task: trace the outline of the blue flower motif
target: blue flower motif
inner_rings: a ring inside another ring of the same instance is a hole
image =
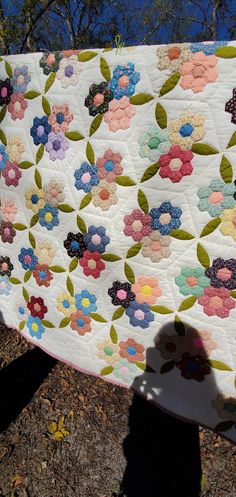
[[[201,51],[207,56],[210,55],[214,55],[217,48],[219,48],[223,46],[227,46],[229,42],[225,41],[216,41],[214,42],[209,42],[211,43],[206,42],[192,43],[190,47],[191,52],[194,53]]]
[[[28,73],[28,68],[27,66],[24,66],[20,67],[16,67],[14,70],[14,76],[11,80],[11,85],[13,86],[14,92],[18,92],[22,93],[26,92],[29,81],[30,83],[31,78],[29,74]]]
[[[94,252],[104,253],[106,249],[106,245],[110,243],[110,238],[106,235],[106,231],[104,227],[102,226],[96,227],[92,224],[88,229],[88,234],[87,232],[84,236],[84,241],[87,245],[89,251]]]
[[[59,223],[58,214],[59,212],[57,208],[52,206],[49,204],[45,204],[45,206],[39,210],[39,221],[40,225],[47,228],[47,230],[52,230],[56,225],[57,227]]]
[[[80,167],[81,168],[77,169],[74,173],[75,181],[75,186],[77,190],[82,190],[87,193],[91,191],[92,187],[98,185],[99,181],[100,181],[97,175],[98,170],[97,166],[93,164],[91,165],[86,162],[83,162]]]
[[[182,211],[179,207],[175,207],[169,202],[163,202],[159,208],[155,208],[151,209],[150,214],[152,219],[151,224],[152,230],[160,230],[161,235],[169,235],[172,230],[177,229],[181,226],[180,216],[182,215]]]
[[[45,330],[44,326],[43,326],[40,318],[36,317],[34,317],[30,315],[27,320],[26,325],[29,330],[30,335],[35,338],[40,339],[42,338],[42,334],[46,331]]]
[[[140,327],[144,329],[149,327],[150,322],[154,321],[154,316],[152,312],[150,312],[150,307],[149,305],[145,303],[141,303],[141,304],[135,301],[131,301],[130,305],[125,311],[126,315],[130,318],[130,324],[135,327],[139,326]]]
[[[36,145],[43,144],[45,145],[48,141],[48,136],[52,129],[52,127],[48,122],[48,118],[47,116],[43,116],[42,118],[35,117],[33,120],[33,125],[31,129],[30,130],[30,134],[33,138],[34,144]]]
[[[10,284],[8,276],[4,275],[5,276],[0,276],[0,295],[6,295],[8,296],[12,287],[11,282]]]
[[[109,87],[112,92],[115,99],[120,99],[124,96],[129,97],[135,93],[135,88],[136,84],[140,81],[140,73],[135,71],[135,67],[134,64],[129,62],[126,66],[122,66],[118,65],[113,72],[113,76],[109,83]]]
[[[0,171],[1,171],[5,168],[6,164],[6,163],[9,159],[8,154],[7,155],[5,147],[4,145],[0,145]]]
[[[82,310],[85,315],[89,315],[92,312],[96,312],[97,308],[96,304],[95,304],[97,299],[95,295],[90,293],[86,290],[82,290],[80,294],[75,294],[76,306],[77,310]]]
[[[18,254],[18,259],[20,262],[24,270],[34,270],[36,265],[38,262],[38,257],[34,255],[34,252],[32,248],[27,248],[29,249],[23,248],[22,247],[19,256]]]

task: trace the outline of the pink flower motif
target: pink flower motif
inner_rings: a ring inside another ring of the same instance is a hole
[[[121,175],[123,171],[123,168],[121,164],[122,158],[121,154],[119,153],[114,153],[111,149],[107,149],[103,156],[104,157],[99,158],[96,163],[97,168],[98,166],[98,171],[97,175],[98,175],[100,179],[106,179],[106,181],[110,183],[114,181],[115,180],[117,175]]]
[[[167,154],[162,154],[159,160],[160,168],[159,173],[162,178],[169,178],[173,182],[180,182],[183,177],[187,175],[191,175],[193,168],[191,162],[190,162],[194,155],[191,150],[183,150],[179,145],[173,145],[170,149]]]
[[[158,285],[158,281],[156,277],[151,277],[139,276],[136,282],[132,285],[131,289],[134,293],[136,297],[136,301],[139,303],[147,303],[153,306],[156,302],[157,297],[161,296],[162,292],[162,291]]]
[[[101,254],[98,252],[91,252],[87,250],[85,250],[82,257],[79,260],[79,265],[83,267],[83,271],[84,275],[89,276],[91,276],[96,279],[100,276],[101,271],[105,269],[105,265],[103,261],[101,259]]]
[[[141,210],[137,209],[134,209],[130,215],[125,215],[124,218],[125,227],[124,229],[124,233],[126,236],[130,236],[134,239],[133,240],[137,242],[141,240],[144,236],[148,236],[151,232],[151,218],[148,214],[144,214]]]
[[[2,172],[2,176],[4,177],[6,185],[8,186],[12,186],[11,185],[15,187],[18,186],[19,180],[21,178],[22,174],[20,169],[19,168],[17,163],[16,162],[12,162],[8,161],[7,160],[5,169]]]
[[[225,318],[229,316],[230,310],[235,308],[235,304],[234,300],[230,296],[230,291],[223,287],[217,288],[210,286],[204,289],[204,294],[198,298],[198,303],[203,306],[205,315],[211,316],[215,315],[221,318]]]
[[[49,124],[51,124],[53,132],[55,133],[68,131],[70,122],[73,120],[73,114],[69,111],[69,107],[67,103],[62,105],[53,105],[51,114],[48,119]]]
[[[23,93],[12,93],[10,102],[8,106],[8,109],[11,114],[11,116],[14,121],[17,119],[23,120],[25,111],[28,106],[28,104],[25,98]]]
[[[191,327],[187,329],[186,336],[184,337],[185,345],[185,351],[190,353],[191,355],[195,355],[199,354],[204,357],[208,357],[210,355],[211,351],[217,348],[217,342],[212,338],[212,334],[207,330],[197,330]]]
[[[3,219],[4,221],[13,223],[14,222],[17,211],[17,208],[15,204],[12,200],[8,199],[2,199],[1,201],[1,205],[0,212],[2,213]]]
[[[206,84],[211,83],[216,81],[218,73],[216,69],[217,59],[216,55],[210,55],[206,56],[203,52],[196,52],[191,58],[191,59],[185,62],[180,69],[182,77],[180,81],[180,86],[184,89],[191,89],[195,93],[202,92]]]
[[[130,124],[130,119],[135,115],[136,111],[135,107],[130,103],[129,98],[125,96],[118,100],[114,99],[109,102],[109,106],[108,110],[104,115],[104,119],[108,126],[110,131],[115,132],[120,129],[124,130],[129,128]]]

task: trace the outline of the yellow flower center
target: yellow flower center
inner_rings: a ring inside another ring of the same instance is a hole
[[[38,325],[35,323],[33,323],[32,326],[32,330],[35,332],[39,331],[38,330]]]
[[[45,219],[47,222],[51,222],[51,221],[53,217],[51,213],[49,212],[48,211],[45,215]]]
[[[144,295],[150,295],[152,292],[152,288],[148,285],[144,285],[141,290],[141,293]]]
[[[81,301],[83,307],[88,307],[90,304],[90,302],[88,298],[83,298]]]

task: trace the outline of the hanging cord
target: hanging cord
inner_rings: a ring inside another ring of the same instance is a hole
[[[121,35],[117,34],[119,35],[116,35],[115,39],[116,51],[116,55],[122,51],[120,50],[124,47],[124,43],[121,43]]]

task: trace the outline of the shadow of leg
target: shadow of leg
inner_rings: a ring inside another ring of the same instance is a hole
[[[9,426],[11,422],[15,420],[22,410],[28,403],[31,399],[36,391],[52,369],[57,361],[37,348],[27,352],[17,359],[13,361],[7,366],[0,371],[0,386],[1,404],[0,427],[0,433],[5,430]]]
[[[198,497],[200,493],[201,471],[200,453],[198,427],[192,424],[180,421],[173,417],[166,414],[156,407],[139,396],[135,395],[130,409],[129,418],[129,433],[123,444],[124,452],[127,461],[127,465],[122,484],[122,495],[129,497],[172,497],[179,494],[183,497]]]

